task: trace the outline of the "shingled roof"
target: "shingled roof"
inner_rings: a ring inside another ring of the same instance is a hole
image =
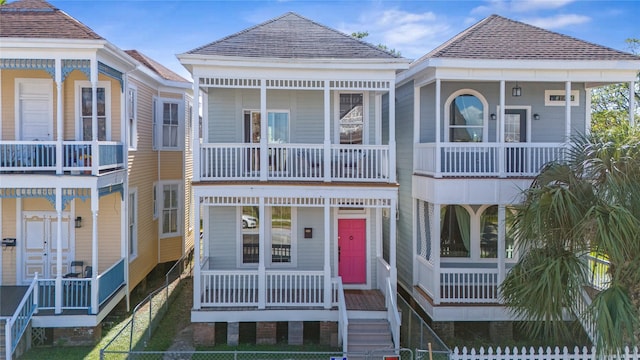
[[[472,59],[515,60],[640,60],[638,56],[588,42],[496,15],[491,15],[460,33],[427,54],[417,61],[432,58]]]
[[[375,46],[305,18],[295,13],[289,12],[281,16],[252,27],[190,51],[186,54],[247,57],[256,57],[294,59],[393,59],[399,57],[382,50]]]
[[[152,59],[147,56],[136,50],[125,50],[126,53],[141,63],[161,77],[166,80],[181,82],[189,82],[189,81]]]
[[[104,39],[88,27],[45,1],[41,0],[20,0],[0,6],[0,37],[24,38],[71,39],[100,40]]]

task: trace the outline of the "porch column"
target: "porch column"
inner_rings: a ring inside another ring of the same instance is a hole
[[[389,225],[390,251],[389,253],[390,277],[392,288],[396,293],[397,283],[397,276],[396,253],[396,230],[397,222],[396,224],[397,208],[397,198],[392,198],[390,202],[390,218]]]
[[[441,232],[440,228],[441,206],[440,204],[432,204],[433,208],[433,215],[430,219],[431,223],[431,237],[432,247],[431,245],[434,271],[433,270],[434,277],[433,282],[434,286],[433,293],[434,297],[433,300],[436,305],[440,303],[440,296],[441,298],[440,289],[440,240]]]
[[[391,85],[389,91],[389,133],[389,183],[396,183],[396,154],[395,113],[395,81],[390,81]]]
[[[56,268],[55,291],[55,314],[62,314],[62,188],[56,188],[55,197],[56,195],[55,207],[57,216],[56,231]]]
[[[565,142],[569,142],[571,134],[571,82],[568,80],[565,84]]]
[[[202,282],[201,273],[201,254],[200,250],[201,244],[201,239],[199,235],[200,213],[200,205],[199,196],[195,192],[193,196],[194,198],[193,204],[194,210],[194,220],[198,230],[194,235],[195,239],[194,240],[194,264],[193,287],[193,307],[196,311],[201,309],[201,280]],[[209,224],[203,221],[203,226],[208,226]]]
[[[414,152],[419,151],[416,149],[416,145],[420,144],[421,140],[420,131],[420,113],[421,105],[420,101],[421,87],[419,86],[414,86],[414,99],[413,97],[414,109],[413,119],[414,125],[414,134],[413,138],[414,148]],[[415,172],[417,168],[417,161],[420,155],[414,153],[413,160],[413,171]],[[425,170],[424,168],[420,170]]]
[[[260,123],[261,128],[260,141],[260,180],[265,182],[268,178],[268,142],[267,144],[268,136],[268,120],[267,107],[266,100],[267,102],[266,91],[266,79],[261,79],[260,96]]]
[[[441,80],[436,78],[435,87],[435,167],[435,171],[434,178],[442,178],[441,169],[441,156],[440,152],[441,132],[441,122],[443,121],[441,118]]]
[[[264,309],[266,306],[266,273],[265,260],[266,256],[265,235],[266,228],[264,219],[266,219],[265,212],[265,201],[264,197],[260,197],[259,202],[259,253],[258,276],[258,305],[259,309]]]
[[[97,175],[97,170],[95,173],[93,169],[97,169],[98,157],[98,121],[97,116],[98,112],[97,103],[98,70],[98,64],[96,59],[91,59],[91,73],[90,73],[92,92],[92,140],[91,153],[92,159],[91,164],[92,168],[92,175]]]
[[[498,171],[499,177],[504,178],[505,176],[505,148],[504,144],[505,132],[505,90],[505,80],[501,80],[499,93],[500,95],[499,100],[499,104],[500,110],[498,116],[498,120],[499,132],[497,142],[500,146],[499,145],[500,150],[498,152]]]
[[[324,286],[325,290],[324,295],[324,305],[325,309],[330,309],[332,305],[332,281],[331,277],[330,254],[330,242],[331,238],[330,229],[331,228],[330,223],[331,219],[330,216],[330,199],[325,197],[324,202],[324,263],[323,269],[324,271]]]
[[[323,162],[324,180],[326,182],[331,182],[331,139],[330,126],[331,120],[330,97],[330,90],[329,81],[325,79],[324,86],[324,92],[323,90],[324,98],[324,152],[323,156],[324,160]]]
[[[504,280],[506,273],[505,265],[506,249],[505,243],[506,233],[506,227],[505,220],[506,216],[505,205],[498,205],[498,222],[497,257],[498,265],[497,284],[500,285]]]
[[[99,309],[98,298],[98,285],[97,276],[99,267],[98,266],[98,221],[99,199],[99,194],[97,188],[91,188],[91,200],[92,222],[92,260],[91,264],[92,268],[91,281],[91,314],[97,314]],[[128,279],[126,279],[127,283]]]
[[[55,71],[56,93],[56,138],[57,142],[56,149],[56,174],[60,175],[63,174],[63,110],[62,77],[62,61],[58,57],[55,61]]]
[[[635,124],[635,107],[636,109],[635,100],[635,83],[636,82],[632,81],[629,84],[629,121],[630,125],[634,126]]]
[[[193,104],[192,119],[188,120],[192,122],[192,141],[191,141],[193,161],[193,181],[197,183],[200,179],[201,172],[200,159],[200,144],[199,133],[200,129],[199,118],[199,108],[200,104],[199,99],[200,95],[199,90],[199,77],[194,77],[193,96]],[[205,120],[205,114],[203,114],[203,123]]]

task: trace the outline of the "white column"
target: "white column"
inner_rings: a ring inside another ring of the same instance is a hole
[[[62,70],[61,59],[55,59],[55,71],[56,93],[56,131],[57,135],[56,138],[57,142],[56,151],[56,174],[60,175],[63,174],[63,105],[62,82]]]
[[[325,79],[324,86],[324,92],[323,90],[324,99],[324,163],[323,161],[324,181],[327,182],[331,182],[331,136],[330,127],[331,123],[330,90],[329,81]]]
[[[389,223],[390,225],[389,229],[390,249],[389,255],[390,275],[391,285],[395,293],[397,286],[397,274],[396,251],[396,229],[397,225],[396,221],[397,211],[397,199],[392,197],[390,204],[390,219]]]
[[[565,142],[569,142],[571,135],[571,82],[567,81],[565,84]],[[589,109],[586,110],[589,111]]]
[[[98,157],[98,122],[97,115],[98,111],[97,102],[98,71],[98,63],[96,59],[91,59],[91,71],[90,75],[92,91],[92,148],[91,152],[92,160],[91,162],[92,166],[92,175],[96,175],[98,174],[93,172],[93,169],[97,169]]]
[[[325,309],[330,309],[332,305],[332,281],[331,277],[330,254],[330,249],[331,235],[330,231],[331,227],[330,204],[330,198],[324,198],[324,264],[323,268],[324,272],[324,286],[325,290],[324,295],[324,305]]]
[[[55,314],[62,314],[62,188],[58,187],[57,186],[55,195],[56,199],[55,205],[57,217],[56,230],[56,267],[55,290]],[[52,254],[48,254],[49,258]]]
[[[193,167],[193,182],[199,182],[201,175],[200,152],[200,146],[201,142],[199,138],[200,127],[199,122],[200,104],[199,77],[194,77],[193,96],[194,96],[193,101],[194,101],[191,122],[192,120],[192,141]],[[207,114],[203,112],[203,124],[207,119]]]
[[[194,198],[193,202],[194,212],[194,221],[198,230],[194,235],[194,266],[193,289],[193,307],[196,311],[201,309],[201,284],[202,280],[201,273],[201,240],[199,234],[200,212],[200,204],[199,195],[194,192]],[[209,218],[203,220],[203,228],[209,226]]]
[[[438,178],[442,178],[441,169],[441,156],[440,152],[441,132],[441,122],[443,121],[441,118],[441,80],[436,78],[435,89],[435,143],[436,147],[435,152],[435,165],[436,167],[434,177]]]
[[[504,280],[506,273],[505,265],[506,249],[506,244],[505,240],[506,236],[506,226],[505,222],[506,214],[504,205],[498,205],[498,236],[497,243],[498,279],[498,285],[500,285]]]
[[[97,188],[91,188],[91,200],[92,222],[92,264],[91,262],[92,269],[91,284],[92,282],[91,291],[91,314],[97,314],[99,309],[98,298],[98,283],[97,276],[99,268],[98,260],[99,256],[98,251],[98,222],[99,200],[99,194]],[[126,279],[127,283],[128,279]]]
[[[433,259],[434,273],[433,271],[434,276],[433,283],[434,285],[432,290],[434,295],[434,304],[439,304],[441,296],[440,289],[440,239],[441,233],[440,228],[441,206],[440,204],[433,204],[433,215],[430,219],[431,235],[431,258]]]
[[[389,183],[396,183],[396,138],[395,115],[395,85],[392,80],[391,85],[389,91]]]
[[[268,136],[268,120],[267,107],[266,100],[267,102],[266,91],[266,79],[261,79],[260,96],[260,124],[261,128],[260,141],[260,180],[265,182],[268,178],[268,142],[267,144]]]
[[[634,126],[635,124],[635,107],[636,109],[635,100],[635,83],[636,82],[632,81],[629,84],[629,121],[630,125]]]
[[[264,309],[266,306],[266,266],[265,264],[266,254],[265,238],[266,232],[265,219],[266,221],[265,206],[265,201],[264,197],[260,197],[259,202],[259,253],[258,276],[258,305],[259,309]]]
[[[498,169],[499,177],[503,178],[506,176],[505,172],[506,168],[505,163],[505,152],[506,150],[504,145],[505,133],[505,103],[506,105],[505,95],[506,87],[505,80],[501,80],[499,87],[500,87],[499,91],[500,95],[499,100],[499,104],[500,110],[498,116],[498,122],[499,130],[498,134],[499,138],[497,141],[500,145],[499,147],[500,149],[498,153]]]
[[[421,127],[420,120],[421,102],[420,104],[421,87],[415,85],[414,90],[414,114],[413,118],[414,124],[414,135],[413,139],[415,145],[420,143],[420,131]]]

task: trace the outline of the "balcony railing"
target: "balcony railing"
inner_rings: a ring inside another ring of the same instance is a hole
[[[124,149],[122,143],[107,141],[99,141],[96,146],[92,141],[63,141],[62,146],[62,163],[59,165],[57,155],[58,143],[54,141],[3,141],[0,145],[0,171],[24,171],[67,172],[75,173],[86,172],[97,174],[101,170],[125,168]]]
[[[257,180],[261,179],[262,172],[266,173],[266,178],[272,180],[321,181],[389,182],[389,147],[385,145],[331,145],[328,153],[330,158],[326,158],[324,146],[319,144],[269,144],[267,150],[267,165],[265,169],[261,169],[261,149],[259,144],[247,143],[206,143],[201,145],[200,156],[200,169],[201,179],[205,181],[226,180]],[[328,167],[324,164],[329,161]]]
[[[414,173],[439,177],[535,177],[547,162],[564,160],[566,152],[566,144],[562,143],[484,143],[471,142],[467,143],[423,143],[415,145],[414,164]]]

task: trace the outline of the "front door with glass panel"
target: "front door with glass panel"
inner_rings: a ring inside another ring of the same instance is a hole
[[[514,143],[523,143],[527,141],[527,117],[526,110],[522,109],[505,109],[505,136],[504,140],[506,144],[506,154],[505,158],[506,164],[506,171],[512,173],[524,172],[526,168],[525,160],[526,149]]]
[[[57,216],[55,212],[25,212],[23,218],[23,229],[24,233],[23,252],[24,256],[23,267],[23,281],[27,282],[33,278],[37,271],[39,278],[50,278],[55,277],[56,273],[57,255]],[[62,274],[68,272],[68,266],[71,260],[72,246],[70,236],[70,217],[68,213],[62,215],[62,236],[61,240],[62,260]]]

